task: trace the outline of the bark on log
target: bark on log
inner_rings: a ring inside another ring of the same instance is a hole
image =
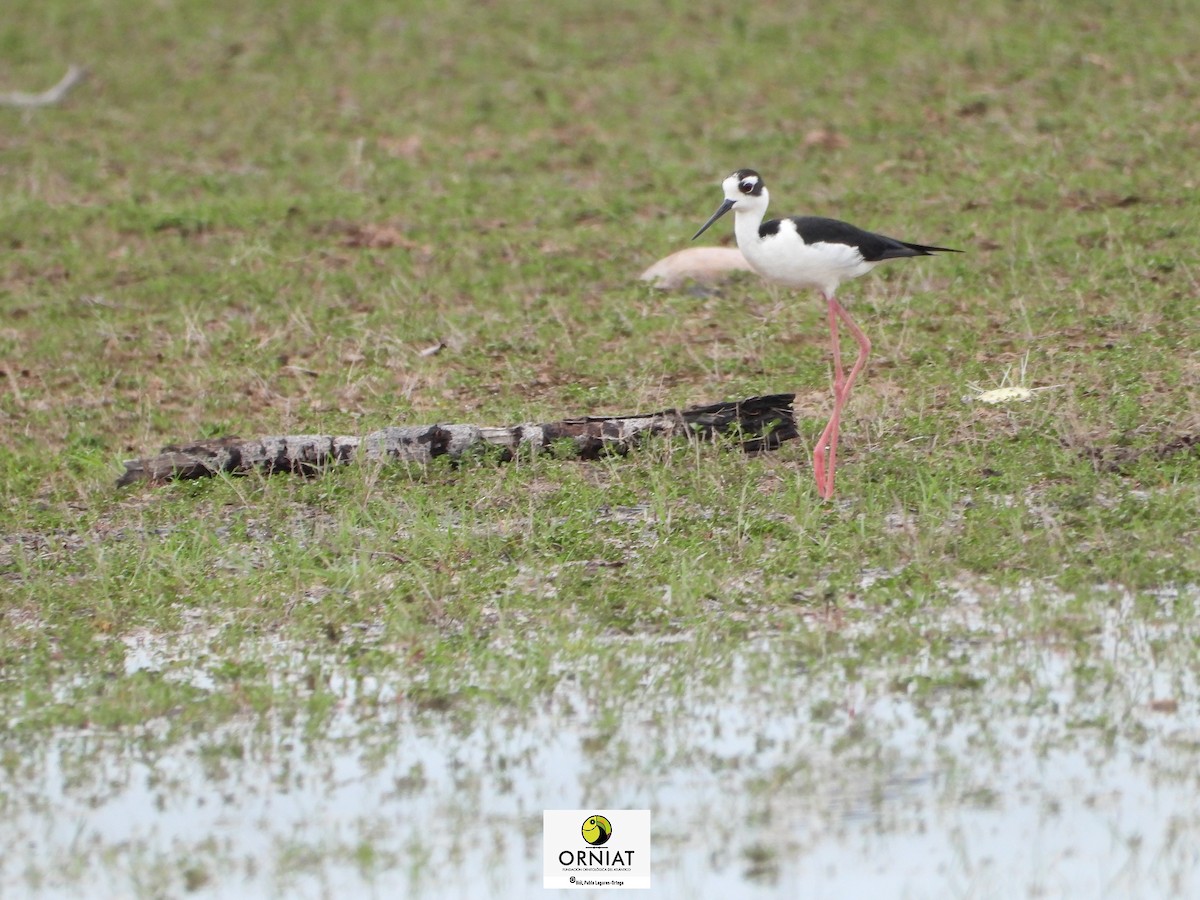
[[[510,461],[519,450],[541,451],[564,439],[572,442],[579,458],[592,459],[608,454],[625,454],[648,436],[676,437],[709,440],[723,435],[748,451],[772,449],[797,436],[793,407],[794,394],[779,394],[677,410],[621,416],[589,416],[545,424],[525,424],[508,427],[485,427],[463,424],[389,427],[363,436],[302,435],[276,436],[245,440],[235,437],[202,440],[183,446],[166,446],[158,456],[124,462],[126,470],[116,483],[120,487],[143,481],[160,483],[175,479],[193,479],[221,474],[276,473],[315,474],[328,467],[363,460],[392,459],[425,464],[442,455],[455,460],[470,452],[493,448],[501,461]]]

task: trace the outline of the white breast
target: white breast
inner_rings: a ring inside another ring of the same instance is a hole
[[[749,263],[762,276],[772,281],[789,286],[814,288],[831,295],[842,281],[860,276],[870,271],[878,263],[865,261],[857,248],[845,244],[829,243],[805,244],[797,232],[794,223],[788,218],[780,223],[779,231],[765,238],[759,237],[757,223],[751,228],[743,228],[740,221],[734,225],[739,247]]]

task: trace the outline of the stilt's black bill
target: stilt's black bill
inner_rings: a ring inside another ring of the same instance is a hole
[[[736,201],[727,199],[722,204],[703,226],[697,231],[691,240],[695,240],[715,222],[731,209]]]

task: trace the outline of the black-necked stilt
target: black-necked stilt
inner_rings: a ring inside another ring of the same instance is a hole
[[[860,229],[842,221],[819,217],[791,217],[763,222],[770,196],[760,175],[751,169],[739,169],[722,182],[725,199],[719,208],[697,232],[693,241],[729,210],[734,210],[736,243],[752,268],[766,279],[791,287],[812,287],[820,291],[827,302],[834,367],[834,407],[832,416],[814,448],[814,472],[821,497],[827,500],[833,496],[840,417],[855,380],[865,364],[871,348],[870,341],[834,296],[841,281],[866,274],[879,263],[889,259],[931,255],[936,251],[962,252],[948,248],[909,243]],[[858,356],[848,375],[844,375],[838,328],[839,318],[850,329],[858,344]]]

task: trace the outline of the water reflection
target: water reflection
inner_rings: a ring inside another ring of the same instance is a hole
[[[405,702],[400,679],[356,678],[323,664],[338,703],[318,721],[235,720],[210,733],[168,738],[162,721],[122,734],[74,732],[28,747],[7,738],[0,871],[3,896],[293,896],[526,897],[540,891],[541,811],[548,807],[650,807],[654,814],[653,881],[664,896],[815,897],[1179,896],[1200,894],[1200,719],[1196,704],[1196,626],[1161,603],[1116,594],[1094,614],[1083,641],[1039,640],[1026,609],[1014,619],[967,596],[946,611],[922,648],[845,666],[839,655],[821,659],[785,636],[763,637],[712,667],[700,648],[629,645],[626,666],[642,673],[637,692],[609,691],[576,662],[535,710],[486,706],[441,709]],[[213,687],[212,673],[185,661],[203,658],[202,632],[182,644],[144,635],[129,639],[128,672],[161,670],[204,691]],[[270,669],[300,684],[314,654],[299,647],[272,647]],[[1063,606],[1045,608],[1046,615],[1076,614]],[[698,673],[681,682],[676,666]]]

